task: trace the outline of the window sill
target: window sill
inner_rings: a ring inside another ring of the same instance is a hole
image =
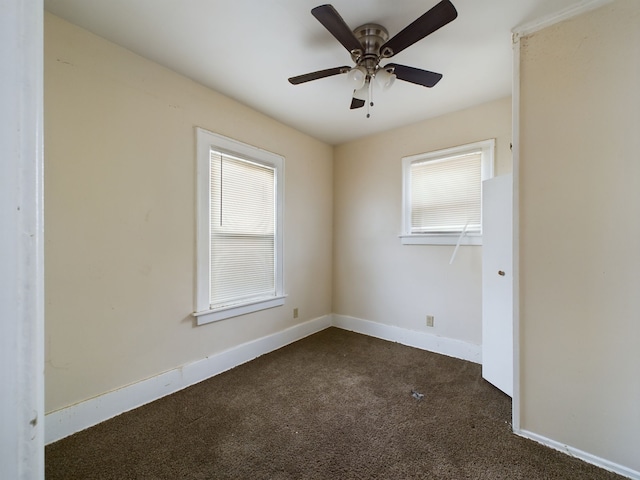
[[[482,245],[482,236],[477,234],[466,234],[460,239],[460,234],[454,234],[422,234],[400,235],[402,245],[451,245],[456,246],[459,240],[461,245]]]
[[[202,325],[234,317],[251,313],[284,305],[286,294],[248,303],[215,309],[194,312],[192,315],[196,318],[196,325]]]

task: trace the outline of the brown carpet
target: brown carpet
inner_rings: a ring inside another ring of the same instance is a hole
[[[177,393],[154,402],[46,447],[46,476],[47,480],[100,479],[507,479],[619,479],[624,478],[510,433],[511,399],[483,380],[479,365],[336,329],[331,328]]]

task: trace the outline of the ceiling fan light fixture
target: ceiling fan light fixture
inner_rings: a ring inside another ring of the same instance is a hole
[[[378,85],[384,90],[389,89],[393,84],[396,78],[395,74],[388,70],[381,67],[375,74],[375,79]]]
[[[354,98],[367,102],[369,98],[369,82],[365,82],[360,88],[355,90],[353,95],[353,99]]]
[[[347,73],[347,77],[352,86],[354,90],[359,90],[364,87],[366,81],[367,73],[365,68],[361,66],[356,66]]]

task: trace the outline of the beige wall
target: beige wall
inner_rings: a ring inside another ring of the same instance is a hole
[[[401,157],[489,138],[497,138],[497,175],[511,171],[511,105],[507,98],[337,147],[332,148],[53,16],[45,13],[46,321],[46,411],[53,411],[321,315],[333,312],[481,344],[481,247],[462,247],[453,266],[448,265],[453,246],[404,246],[400,245]],[[640,2],[619,0],[608,6],[522,39],[521,172],[521,428],[640,471],[637,447],[640,443],[640,320],[640,161],[640,94]],[[285,261],[286,306],[200,327],[193,326],[195,239],[195,125],[286,156]],[[435,329],[423,327],[426,313],[436,315]],[[300,308],[300,320],[290,318],[293,307]]]
[[[521,428],[640,472],[640,95],[640,1],[621,0],[523,38],[521,50],[521,164],[520,168],[521,276]]]
[[[332,249],[332,148],[64,21],[46,13],[45,38],[46,369],[46,409],[47,413],[316,317],[331,313]],[[193,324],[195,260],[195,125],[285,156],[285,289],[288,296],[286,306],[199,327]],[[292,320],[292,308],[299,307],[300,319]]]
[[[334,313],[462,340],[477,345],[481,345],[481,246],[461,246],[453,266],[448,264],[455,246],[401,245],[398,236],[401,232],[402,171],[401,162],[402,157],[492,138],[496,138],[496,175],[511,172],[511,98],[505,98],[490,103],[342,145],[336,148],[334,171]],[[435,328],[426,328],[424,318],[428,314],[435,315]]]

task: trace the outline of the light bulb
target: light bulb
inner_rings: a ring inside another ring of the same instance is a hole
[[[353,89],[357,90],[361,89],[364,85],[366,80],[367,73],[363,66],[358,66],[353,68],[348,72],[347,77],[352,85]]]
[[[396,78],[396,75],[385,69],[381,68],[376,72],[375,77],[377,84],[385,90],[391,87],[394,82]]]
[[[360,99],[358,100],[368,101],[369,95],[369,84],[368,82],[362,86],[354,91],[353,98]]]

